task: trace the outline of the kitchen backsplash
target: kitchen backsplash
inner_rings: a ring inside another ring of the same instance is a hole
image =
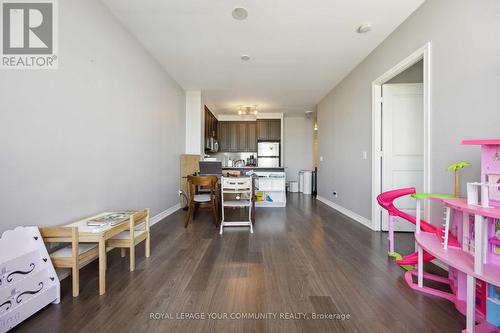
[[[234,160],[243,159],[245,162],[252,154],[256,160],[257,156],[257,152],[243,152],[239,153],[229,152],[223,153],[225,152],[217,152],[219,153],[214,153],[210,154],[210,158],[215,158],[219,161],[221,161],[223,166],[226,167],[229,159]]]

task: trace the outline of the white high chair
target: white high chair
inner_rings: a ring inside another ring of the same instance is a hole
[[[250,226],[250,232],[253,233],[253,227],[251,218],[252,204],[252,177],[221,177],[221,194],[222,216],[222,220],[220,226],[220,234],[223,234],[223,228],[231,226]],[[242,221],[225,221],[224,207],[237,207],[244,208],[248,207],[248,220]]]

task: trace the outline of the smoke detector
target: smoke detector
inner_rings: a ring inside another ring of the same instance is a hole
[[[244,8],[239,7],[232,10],[232,17],[237,20],[245,20],[248,16],[248,11]]]
[[[357,28],[357,32],[361,34],[367,33],[368,32],[372,30],[372,23],[370,22],[364,22]]]
[[[309,110],[308,110],[304,112],[306,116],[306,118],[310,118],[313,113],[313,111]]]

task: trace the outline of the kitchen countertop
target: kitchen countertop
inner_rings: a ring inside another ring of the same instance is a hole
[[[267,171],[276,171],[283,172],[285,168],[283,167],[258,167],[247,166],[243,167],[222,167],[223,170],[242,170],[240,169],[248,170]]]

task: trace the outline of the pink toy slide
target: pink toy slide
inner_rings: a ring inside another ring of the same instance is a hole
[[[397,209],[394,205],[393,201],[400,197],[415,194],[417,190],[414,188],[405,188],[388,191],[380,194],[377,198],[379,205],[388,211],[391,218],[396,216],[404,219],[415,225],[416,223],[416,217]],[[441,240],[445,232],[442,228],[438,228],[423,220],[420,221],[421,230],[425,232],[434,233]],[[402,259],[395,261],[399,265],[415,265],[418,261],[418,254],[416,252],[402,258]],[[457,239],[451,234],[449,234],[449,246],[459,246]],[[434,257],[428,253],[424,251],[424,263],[434,259]],[[390,238],[392,244],[394,240]]]

